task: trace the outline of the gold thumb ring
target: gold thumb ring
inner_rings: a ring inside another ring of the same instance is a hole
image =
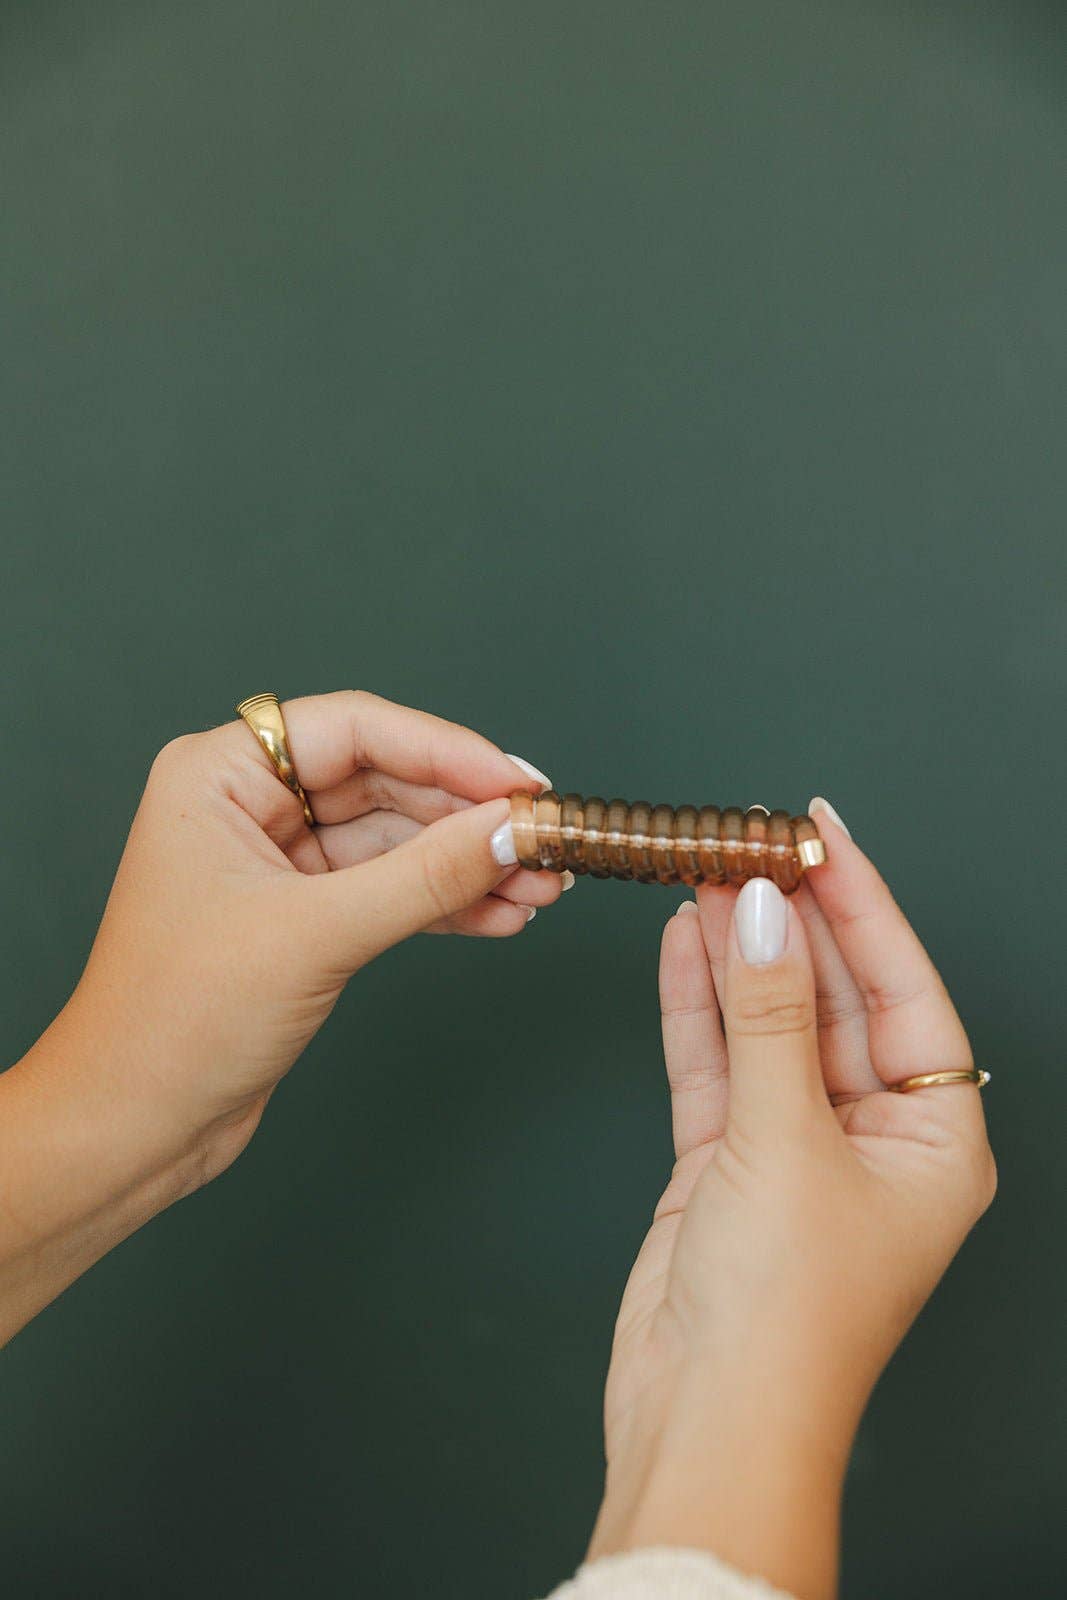
[[[960,1083],[973,1083],[980,1089],[990,1082],[991,1075],[988,1071],[978,1068],[949,1070],[928,1073],[910,1077],[886,1086],[893,1093],[906,1093],[925,1088]]]
[[[290,751],[286,729],[278,697],[272,693],[263,693],[247,698],[237,705],[236,712],[247,724],[266,753],[282,783],[300,800],[307,825],[314,828],[315,820],[305,792],[297,776]]]

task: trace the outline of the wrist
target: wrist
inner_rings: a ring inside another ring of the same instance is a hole
[[[153,986],[145,993],[130,983],[119,984],[98,972],[94,952],[85,974],[65,1007],[21,1063],[66,1102],[77,1101],[100,1142],[106,1143],[111,1169],[118,1175],[164,1179],[168,1172],[182,1195],[205,1185],[235,1159],[258,1124],[267,1094],[250,1090],[244,1097],[227,1090],[229,1061],[223,1044],[203,1027],[201,1014],[175,994],[152,1006]]]
[[[78,992],[24,1059],[0,1076],[0,1345],[98,1259],[161,1211],[199,1187],[232,1159],[218,1154],[234,1137],[233,1128],[189,1129],[168,1111],[155,1074],[166,1071],[166,1063],[143,1061],[133,1068],[130,1036],[116,1032],[83,991]]]
[[[614,1452],[609,1464],[604,1499],[587,1560],[623,1550],[660,1545],[708,1549],[743,1572],[756,1574],[802,1600],[828,1600],[836,1588],[841,1495],[858,1414],[855,1405],[833,1390],[818,1394],[785,1371],[770,1379],[757,1360],[725,1375],[706,1366],[689,1365],[680,1373],[658,1418],[631,1419],[628,1445]]]

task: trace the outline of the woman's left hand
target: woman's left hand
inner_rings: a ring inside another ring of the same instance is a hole
[[[240,720],[171,742],[152,767],[87,967],[70,1001],[33,1050],[0,1080],[0,1306],[11,1273],[50,1299],[40,1254],[50,1252],[67,1281],[145,1216],[217,1174],[246,1146],[276,1085],[329,1014],[349,977],[386,948],[422,929],[498,937],[521,932],[535,909],[559,898],[561,878],[499,864],[490,842],[507,821],[511,791],[541,792],[540,775],[472,731],[362,692],[344,692],[288,701],[283,708],[294,763],[317,821],[313,830],[248,727]]]
[[[419,930],[502,937],[522,932],[534,908],[555,902],[562,888],[557,875],[500,867],[490,851],[491,836],[508,815],[507,796],[517,788],[539,793],[542,783],[473,731],[363,692],[343,692],[287,701],[283,708],[293,759],[318,825],[309,830],[298,799],[280,782],[267,756],[242,720],[180,738],[163,749],[152,770],[75,1003],[80,1015],[109,1016],[125,1040],[135,1037],[142,1057],[156,1048],[165,1063],[164,1083],[152,1082],[151,1094],[184,1131],[195,1134],[222,1119],[240,1135],[251,1131],[270,1092],[327,1017],[349,977],[386,949]],[[128,1042],[122,1050],[128,1076],[137,1070]]]

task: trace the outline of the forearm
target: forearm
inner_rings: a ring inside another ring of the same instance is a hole
[[[0,1344],[6,1343],[26,1322],[114,1246],[202,1181],[202,1142],[182,1136],[171,1121],[159,1115],[151,1090],[151,1073],[137,1075],[78,993],[28,1054],[0,1077]]]
[[[834,1397],[819,1406],[782,1383],[766,1383],[757,1366],[728,1385],[717,1384],[715,1375],[695,1369],[681,1377],[649,1448],[610,1466],[604,1502],[587,1559],[655,1545],[707,1549],[742,1572],[758,1575],[801,1600],[828,1600],[836,1593],[841,1493],[854,1424]]]

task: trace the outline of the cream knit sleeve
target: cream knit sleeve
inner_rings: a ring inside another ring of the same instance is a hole
[[[606,1557],[579,1568],[574,1577],[552,1592],[547,1600],[791,1600],[781,1591],[773,1588],[759,1578],[745,1576],[705,1551],[665,1547],[639,1550]]]

